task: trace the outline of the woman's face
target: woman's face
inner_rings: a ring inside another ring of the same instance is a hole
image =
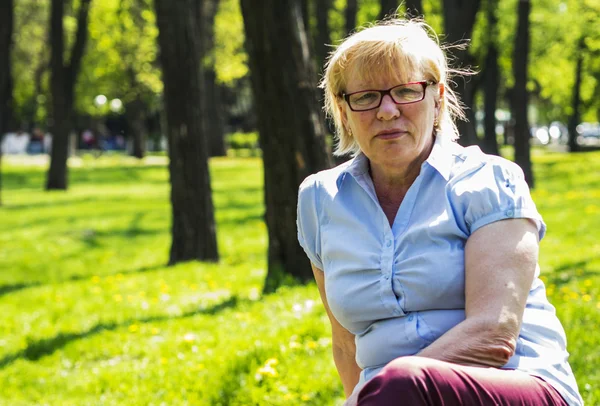
[[[342,121],[372,165],[383,167],[405,167],[409,164],[419,160],[426,160],[433,142],[434,121],[438,118],[440,97],[443,92],[443,85],[433,84],[426,87],[425,92],[425,98],[421,101],[410,104],[396,104],[389,94],[384,96],[379,107],[368,111],[352,111],[345,100],[341,102]],[[347,83],[346,94],[366,90],[385,90],[401,84],[398,80],[384,77],[371,81],[356,79],[357,75],[352,75]],[[425,75],[415,74],[408,77],[408,81],[425,81]]]

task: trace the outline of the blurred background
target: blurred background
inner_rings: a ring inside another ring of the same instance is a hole
[[[468,122],[460,122],[461,143],[513,160],[522,167],[538,208],[548,224],[548,234],[541,244],[540,265],[549,296],[567,332],[572,365],[586,404],[600,404],[600,337],[595,331],[600,322],[600,8],[599,0],[307,0],[0,0],[0,405],[151,405],[239,405],[342,404],[343,392],[332,361],[330,332],[306,256],[296,242],[295,211],[298,185],[307,175],[349,159],[332,156],[333,126],[322,110],[322,93],[317,87],[328,53],[348,34],[393,14],[423,18],[438,33],[454,67],[478,72],[452,84],[467,108]]]

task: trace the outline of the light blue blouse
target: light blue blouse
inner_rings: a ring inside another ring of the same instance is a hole
[[[540,239],[544,236],[546,227],[532,200],[521,170],[516,164],[498,157],[485,155],[476,147],[465,148],[438,136],[430,155],[423,164],[419,175],[406,194],[391,227],[378,201],[368,170],[368,159],[362,154],[338,167],[309,176],[300,186],[297,224],[299,242],[314,265],[324,271],[327,299],[332,313],[345,328],[355,335],[357,364],[363,369],[356,391],[395,357],[416,354],[465,318],[464,249],[468,237],[477,229],[492,222],[509,218],[530,218],[537,223]],[[528,298],[515,354],[504,367],[519,370],[541,377],[557,389],[570,406],[583,404],[568,360],[565,334],[552,305],[547,301],[544,284],[539,278],[539,266]]]

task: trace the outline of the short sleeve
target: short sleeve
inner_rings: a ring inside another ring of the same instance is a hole
[[[317,206],[318,198],[318,185],[316,175],[311,175],[303,181],[299,188],[297,212],[297,226],[298,240],[311,262],[322,271],[323,267],[321,260],[320,243],[319,211]]]
[[[536,223],[540,240],[545,236],[546,226],[531,197],[529,188],[524,178],[523,172],[518,165],[502,158],[488,156],[488,160],[457,181],[453,188],[460,208],[464,216],[464,226],[469,235],[483,226],[496,221],[512,218],[527,218],[532,220]]]

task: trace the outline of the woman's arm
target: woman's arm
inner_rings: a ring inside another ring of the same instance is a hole
[[[321,298],[331,323],[332,331],[332,349],[334,361],[343,385],[346,397],[349,397],[359,380],[359,375],[361,371],[356,362],[355,357],[356,350],[354,336],[337,321],[331,312],[328,305],[325,289],[323,271],[316,267],[311,263],[312,268]]]
[[[536,268],[539,248],[537,227],[529,219],[509,219],[492,223],[477,230],[468,238],[465,249],[465,303],[466,319],[447,332],[417,355],[465,365],[501,367],[506,364],[515,351],[525,306]]]

